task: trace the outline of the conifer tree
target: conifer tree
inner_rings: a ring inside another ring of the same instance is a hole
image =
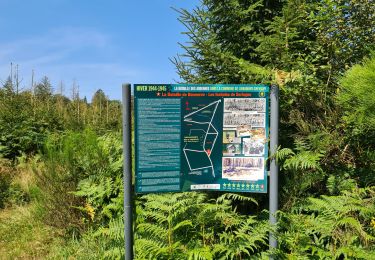
[[[10,76],[9,76],[6,81],[5,81],[3,85],[4,93],[6,95],[13,95],[14,93],[14,88],[12,80]]]
[[[42,100],[46,100],[48,98],[52,95],[53,89],[49,79],[47,76],[44,76],[40,82],[35,86],[34,93],[36,97],[42,99]]]

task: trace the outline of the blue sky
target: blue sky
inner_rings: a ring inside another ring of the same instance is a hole
[[[80,87],[81,97],[86,96],[90,101],[94,92],[100,88],[112,99],[119,99],[121,95],[121,84],[125,82],[138,83],[173,83],[179,79],[174,66],[169,59],[183,52],[178,43],[188,40],[182,33],[185,29],[177,20],[179,14],[170,7],[190,9],[199,4],[199,0],[86,0],[35,0],[31,1],[17,0],[0,0],[0,82],[4,81],[10,73],[10,63],[18,64],[21,86],[25,89],[30,88],[32,71],[34,68],[36,80],[40,80],[43,76],[48,76],[54,88],[58,89],[59,82],[64,81],[65,95],[70,96],[72,86],[74,79]]]

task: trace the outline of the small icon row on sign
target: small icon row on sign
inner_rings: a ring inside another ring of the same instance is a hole
[[[259,185],[260,184],[241,183],[224,183],[223,186],[224,189],[234,189],[251,190],[264,190],[264,186],[263,184]]]

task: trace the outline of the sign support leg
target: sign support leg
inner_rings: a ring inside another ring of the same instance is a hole
[[[133,260],[133,232],[132,199],[132,164],[131,141],[131,84],[123,84],[122,87],[123,114],[123,156],[124,154],[123,163],[123,170],[124,192],[124,217],[125,251],[125,260]]]
[[[270,224],[275,227],[277,223],[276,214],[278,207],[278,176],[279,170],[275,156],[278,146],[279,119],[279,91],[278,86],[272,84],[270,92],[271,109],[270,122],[270,154],[272,158],[270,165],[270,185],[269,204]],[[277,241],[274,233],[270,233],[269,238],[269,246],[271,250],[277,248]]]

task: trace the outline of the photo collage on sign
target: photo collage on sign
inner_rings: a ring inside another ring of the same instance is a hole
[[[222,177],[231,180],[237,180],[256,181],[264,178],[264,159],[266,139],[266,132],[265,128],[266,122],[266,98],[224,98],[224,105],[223,128],[223,144]]]

